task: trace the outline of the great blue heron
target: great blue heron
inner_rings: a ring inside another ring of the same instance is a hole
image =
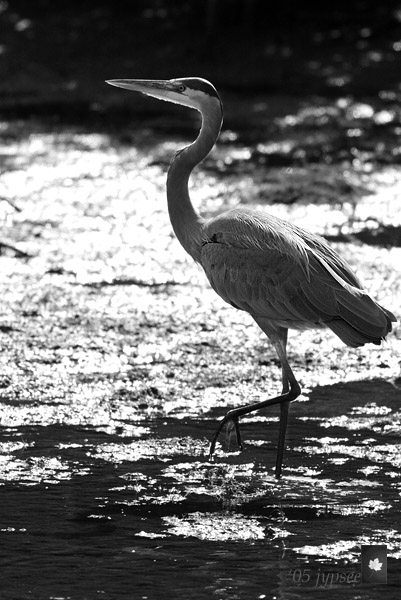
[[[281,474],[289,407],[289,403],[300,395],[301,390],[287,359],[286,349],[288,329],[330,328],[346,345],[357,347],[369,343],[380,344],[396,320],[393,314],[370,298],[347,263],[320,237],[267,213],[246,208],[238,208],[227,211],[214,218],[206,220],[195,211],[189,196],[188,181],[193,168],[208,155],[218,138],[222,123],[222,103],[218,93],[211,83],[201,78],[183,78],[168,80],[143,80],[121,79],[109,80],[109,84],[195,109],[202,114],[202,124],[197,140],[176,153],[169,167],[167,181],[168,210],[173,229],[179,241],[192,258],[202,266],[212,287],[223,299],[234,307],[249,313],[264,332],[276,349],[282,367],[282,393],[276,397],[228,411],[220,423],[211,442],[209,455],[213,456],[217,439],[224,425],[231,422],[235,428],[238,446],[242,447],[238,420],[241,416],[275,404],[280,404],[280,423],[275,474],[278,479]]]

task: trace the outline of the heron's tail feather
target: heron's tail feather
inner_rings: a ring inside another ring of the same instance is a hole
[[[379,345],[383,338],[374,338],[361,333],[351,325],[345,321],[341,320],[339,317],[325,324],[347,345],[355,348],[363,345],[366,343],[372,343]]]
[[[371,343],[379,345],[381,342],[392,329],[392,322],[397,322],[395,316],[389,311],[374,301],[365,292],[355,289],[355,293],[337,292],[338,308],[339,309],[338,316],[325,323],[344,343],[352,347],[362,346],[366,343]]]

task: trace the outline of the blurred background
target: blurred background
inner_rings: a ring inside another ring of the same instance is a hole
[[[401,4],[395,0],[379,3],[372,0],[339,0],[323,5],[311,0],[274,2],[270,0],[178,0],[173,3],[163,0],[117,0],[113,2],[89,0],[64,2],[47,0],[0,0],[0,108],[3,114],[7,111],[56,113],[86,109],[95,112],[109,107],[113,94],[103,86],[103,79],[120,77],[143,78],[167,78],[194,75],[212,80],[218,88],[249,94],[262,91],[305,95],[316,93],[335,95],[354,94],[399,93],[401,45]],[[121,95],[114,95],[117,103],[123,102]]]

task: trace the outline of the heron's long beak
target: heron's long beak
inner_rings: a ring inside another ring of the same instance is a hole
[[[111,80],[107,80],[106,83],[118,87],[132,91],[136,91],[159,99],[171,99],[166,97],[171,95],[179,93],[178,87],[176,83],[166,80],[147,80],[125,79],[115,79]]]

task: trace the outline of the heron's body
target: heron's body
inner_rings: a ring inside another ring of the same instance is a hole
[[[213,288],[222,298],[235,307],[247,311],[255,318],[263,318],[269,320],[272,327],[303,330],[313,328],[329,327],[348,345],[356,347],[368,342],[379,344],[391,325],[391,314],[376,303],[364,292],[360,283],[347,265],[322,239],[284,221],[261,212],[235,209],[204,224],[204,240],[201,250],[200,261]]]
[[[276,475],[280,476],[289,403],[300,394],[300,388],[287,361],[286,346],[288,329],[304,329],[328,327],[347,345],[357,347],[367,343],[380,344],[392,327],[391,323],[396,320],[393,314],[371,299],[347,263],[320,237],[264,212],[238,208],[226,212],[208,221],[196,213],[189,198],[188,179],[193,169],[211,150],[219,134],[222,122],[222,105],[215,88],[209,83],[201,79],[192,78],[167,81],[117,80],[109,81],[114,85],[138,91],[162,99],[192,107],[200,111],[203,118],[201,131],[194,143],[179,151],[173,159],[169,169],[167,184],[168,209],[173,228],[184,249],[202,266],[213,289],[229,304],[250,314],[275,346],[282,366],[283,392],[275,398],[229,411],[221,423],[214,437],[211,448],[213,453],[218,434],[225,422],[232,421],[236,428],[238,443],[241,444],[238,423],[239,416],[279,402],[281,409],[280,431],[276,469]]]

